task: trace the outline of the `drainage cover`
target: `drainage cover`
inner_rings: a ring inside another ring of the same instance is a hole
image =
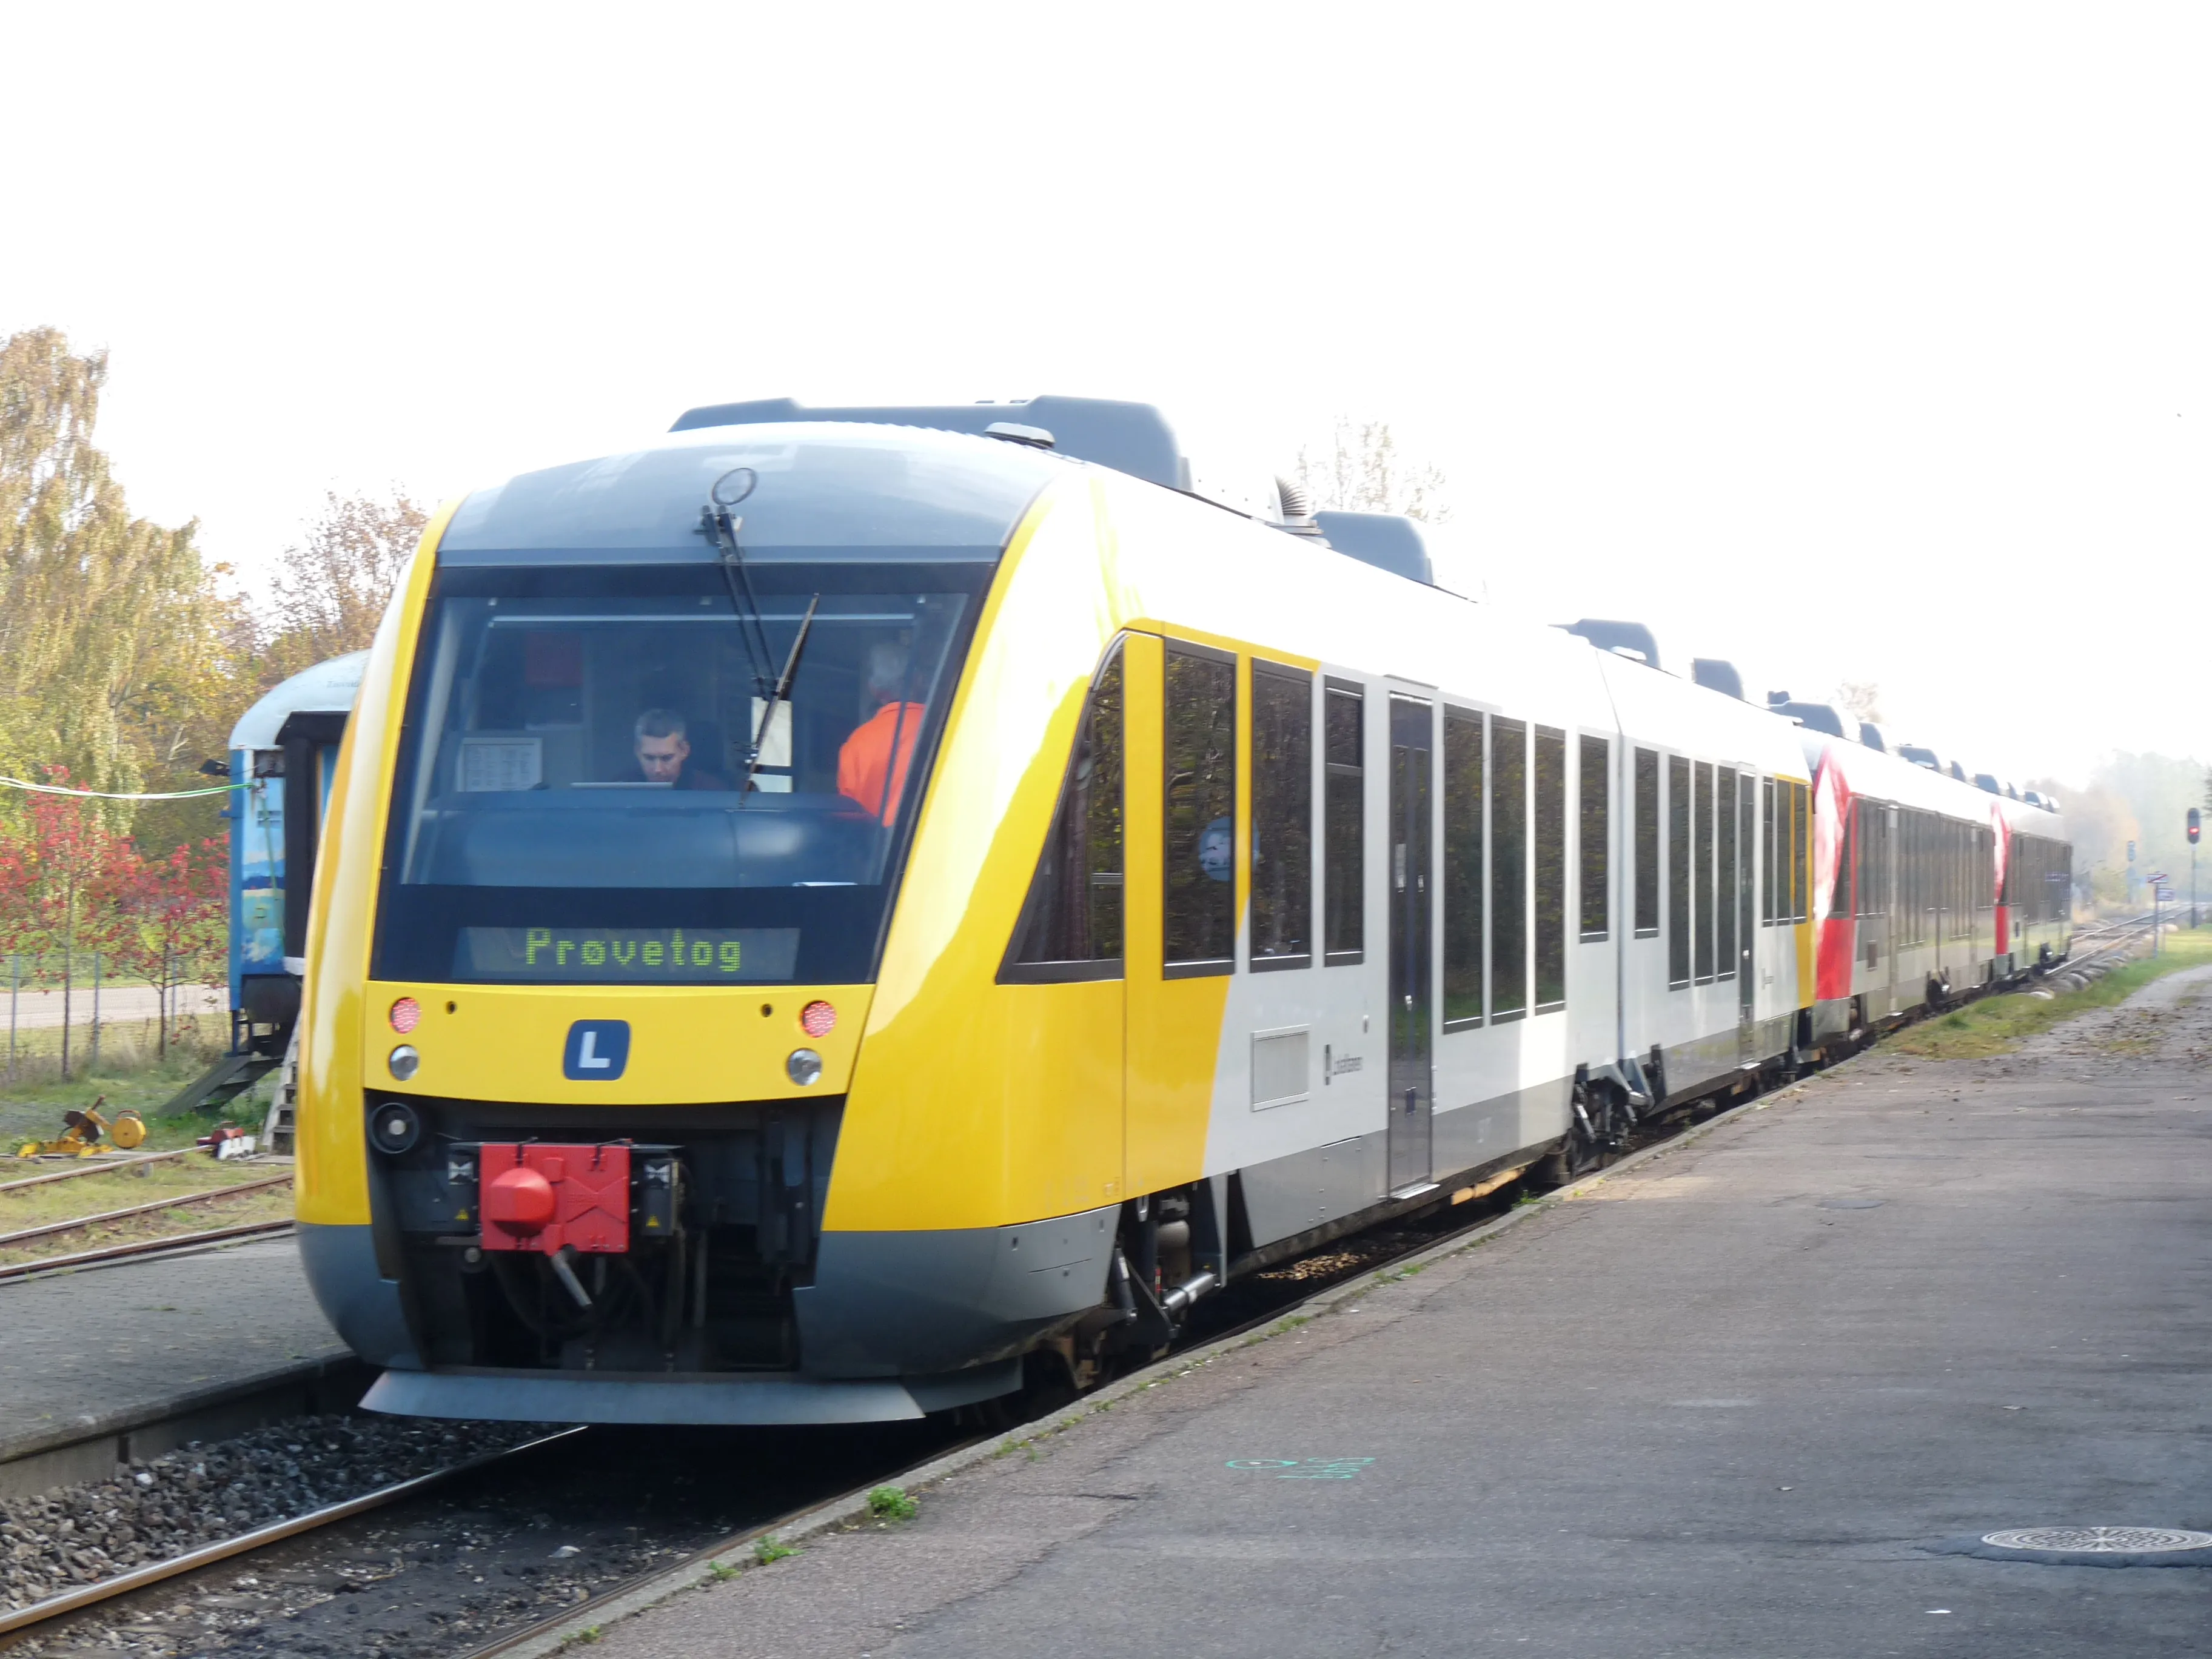
[[[2045,1565],[2112,1567],[2197,1567],[2212,1569],[2212,1533],[2174,1528],[2055,1526],[2005,1529],[1949,1540],[1923,1547],[1937,1553],[1972,1556],[1985,1559]]]
[[[2212,1533],[2172,1528],[2129,1527],[2048,1527],[2002,1530],[1983,1535],[1983,1542],[1996,1548],[2039,1552],[2106,1553],[2160,1553],[2212,1549]]]

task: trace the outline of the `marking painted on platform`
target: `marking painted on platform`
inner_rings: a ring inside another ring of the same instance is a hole
[[[1289,1460],[1270,1459],[1243,1459],[1228,1461],[1225,1467],[1234,1470],[1272,1472],[1278,1479],[1318,1479],[1352,1480],[1376,1461],[1372,1457]]]

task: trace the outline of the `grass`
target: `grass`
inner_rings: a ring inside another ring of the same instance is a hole
[[[2024,1041],[2084,1012],[2119,1004],[2142,987],[2170,972],[2212,962],[2212,928],[2168,935],[2160,957],[2135,960],[2079,991],[2054,993],[2049,1000],[2017,993],[1984,998],[1961,1009],[1910,1026],[1888,1039],[1884,1046],[1901,1054],[1940,1060],[1978,1059],[2010,1052]]]
[[[878,1521],[906,1521],[913,1519],[919,1510],[915,1500],[897,1486],[884,1486],[871,1490],[866,1499],[871,1516]]]
[[[51,1075],[20,1076],[14,1085],[0,1084],[0,1140],[9,1152],[21,1139],[57,1138],[64,1129],[63,1115],[67,1109],[86,1108],[105,1095],[104,1116],[128,1109],[140,1112],[149,1131],[143,1150],[156,1151],[187,1146],[207,1131],[215,1120],[198,1114],[159,1116],[156,1109],[204,1073],[216,1057],[216,1050],[192,1045],[174,1046],[166,1060],[118,1046],[103,1053],[100,1066],[64,1082]],[[257,1130],[265,1109],[267,1080],[229,1105],[226,1116]]]
[[[800,1553],[797,1547],[784,1544],[772,1536],[763,1536],[756,1541],[754,1551],[755,1559],[761,1566]]]

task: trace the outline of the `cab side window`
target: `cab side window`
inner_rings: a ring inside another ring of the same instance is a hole
[[[1000,979],[1017,981],[1119,977],[1123,969],[1124,714],[1122,655],[1118,645],[1093,679],[1057,805]]]

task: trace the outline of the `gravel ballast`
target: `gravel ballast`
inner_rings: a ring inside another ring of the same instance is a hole
[[[198,1444],[124,1468],[112,1480],[65,1487],[30,1498],[0,1500],[0,1605],[15,1608],[283,1520],[542,1435],[538,1425],[439,1422],[330,1416],[290,1419],[212,1444]]]

